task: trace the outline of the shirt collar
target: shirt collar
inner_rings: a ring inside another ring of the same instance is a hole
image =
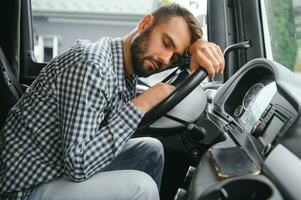
[[[122,39],[120,38],[115,38],[111,40],[112,51],[113,63],[113,67],[114,71],[116,74],[118,88],[120,92],[129,90],[133,90],[134,88],[131,87],[136,87],[137,79],[137,75],[135,75],[125,76],[124,67],[123,56]],[[131,82],[131,84],[126,84],[127,81]]]

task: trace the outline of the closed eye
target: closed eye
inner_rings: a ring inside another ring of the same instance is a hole
[[[173,47],[169,41],[165,40],[163,40],[163,44],[165,48],[169,48],[167,49],[173,48]]]

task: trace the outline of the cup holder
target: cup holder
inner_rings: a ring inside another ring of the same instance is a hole
[[[278,190],[272,184],[271,182],[266,179],[258,177],[237,177],[235,178],[227,179],[213,186],[208,188],[201,196],[198,200],[263,200],[270,199],[268,200],[277,199],[282,199],[279,193],[275,196],[275,190]]]

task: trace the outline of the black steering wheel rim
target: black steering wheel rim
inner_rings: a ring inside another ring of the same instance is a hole
[[[137,130],[139,132],[147,127],[157,120],[165,114],[175,106],[182,100],[200,84],[207,76],[206,72],[203,70],[199,68],[191,75],[180,85],[166,98],[149,111],[145,114],[140,123]]]

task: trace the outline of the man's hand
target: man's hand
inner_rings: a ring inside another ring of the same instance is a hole
[[[148,111],[164,99],[174,91],[175,87],[171,85],[163,83],[157,83],[157,84],[147,90],[137,97],[132,100],[133,104],[141,111],[144,113],[148,112]]]
[[[192,44],[191,44],[189,48],[188,49],[188,53],[191,55],[190,66],[191,71],[193,72],[200,67],[204,68],[207,73],[209,77],[213,77],[217,74],[223,72],[224,68],[224,58],[221,50],[219,46],[218,46],[214,43],[208,42],[202,39],[199,39]]]

